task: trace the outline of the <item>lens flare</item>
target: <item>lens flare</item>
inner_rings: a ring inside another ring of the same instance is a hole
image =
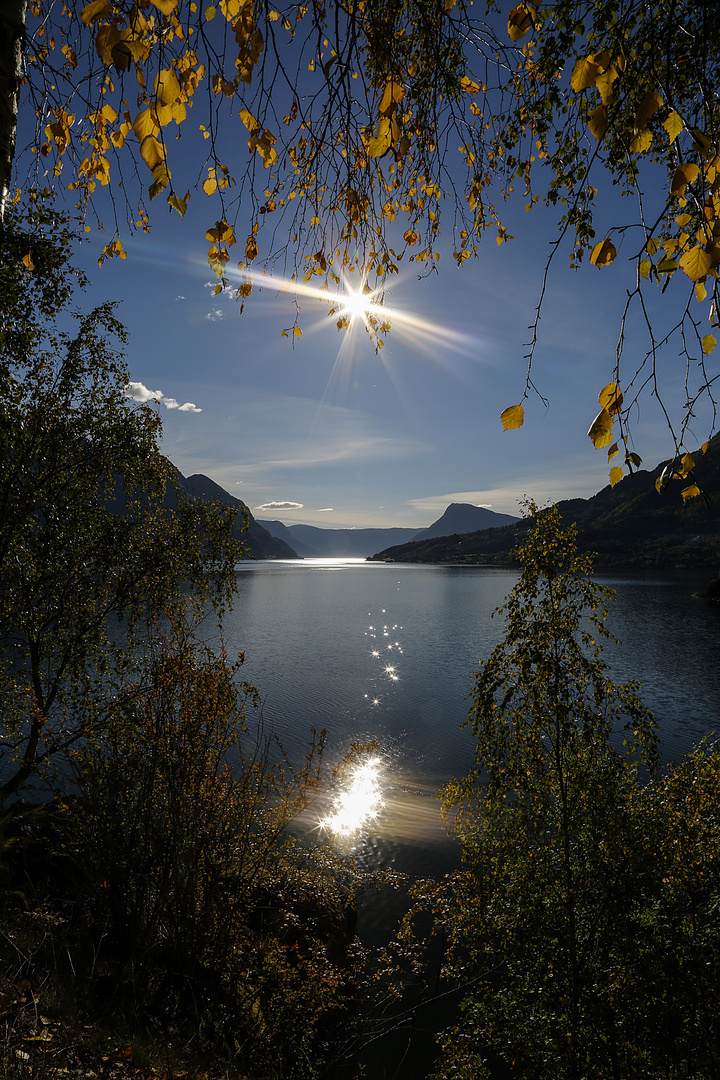
[[[372,821],[376,819],[383,805],[382,793],[380,783],[380,758],[373,758],[355,767],[349,777],[347,787],[335,800],[331,813],[320,822],[320,827],[343,837],[350,836]]]
[[[389,325],[410,343],[429,356],[433,356],[435,348],[442,347],[445,358],[449,351],[474,357],[477,352],[477,342],[473,337],[427,319],[417,314],[385,303],[378,290],[371,290],[362,276],[357,288],[343,271],[336,291],[264,271],[255,271],[246,266],[241,271],[228,271],[228,277],[265,288],[270,288],[302,298],[320,301],[330,305],[330,315],[337,320],[339,329],[344,324],[350,331],[357,323],[375,334],[378,325]]]

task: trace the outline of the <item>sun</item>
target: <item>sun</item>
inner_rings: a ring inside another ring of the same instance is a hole
[[[370,292],[364,285],[355,291],[346,284],[344,292],[340,298],[341,306],[339,310],[341,317],[346,317],[351,327],[357,319],[366,320],[367,316],[376,306],[374,302],[374,292]]]

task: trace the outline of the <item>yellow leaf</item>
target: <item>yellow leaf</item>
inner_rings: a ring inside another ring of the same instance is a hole
[[[630,153],[645,153],[650,147],[652,143],[652,133],[649,128],[645,128],[636,134],[629,146]]]
[[[682,197],[688,184],[694,183],[700,170],[696,164],[688,163],[681,163],[677,168],[673,176],[671,183],[670,194],[674,196]]]
[[[156,167],[164,162],[166,155],[165,148],[154,135],[147,135],[142,141],[140,148],[141,156],[150,170],[154,171]]]
[[[522,3],[510,12],[508,20],[508,34],[513,42],[519,41],[533,26],[536,15],[536,11],[532,5],[526,3]]]
[[[706,156],[711,146],[711,140],[700,128],[691,128],[691,133],[695,144],[703,156]]]
[[[654,92],[647,92],[641,102],[636,115],[635,125],[638,130],[644,129],[651,118],[655,113],[663,104],[663,100],[661,96]]]
[[[258,247],[255,239],[252,235],[248,237],[246,244],[245,254],[248,261],[252,261],[258,256]]]
[[[367,151],[370,158],[383,157],[392,147],[393,143],[393,120],[388,117],[382,117],[379,122],[377,131],[370,140]]]
[[[166,106],[170,105],[180,97],[181,89],[175,73],[172,69],[164,69],[159,72],[155,79],[154,88],[159,104]]]
[[[414,246],[418,242],[420,238],[418,234],[411,229],[409,229],[403,234],[403,238],[409,246]]]
[[[685,478],[691,470],[695,468],[695,460],[691,454],[687,453],[683,457],[681,461],[681,477]]]
[[[640,469],[642,462],[641,458],[637,453],[633,452],[626,452],[626,462],[629,466],[633,466]]]
[[[230,246],[234,245],[236,241],[233,229],[226,221],[222,220],[216,222],[215,227],[207,231],[205,237],[209,242],[218,243],[226,243]]]
[[[639,264],[638,271],[641,277],[646,279],[649,277],[652,267],[651,261],[646,259],[647,260],[642,260]]]
[[[112,24],[106,23],[100,27],[96,36],[95,41],[96,50],[102,62],[107,66],[111,65],[114,61],[114,51],[119,43],[123,42],[130,34],[129,30],[122,31]],[[129,64],[129,53],[127,56],[127,64],[123,65],[125,70]]]
[[[617,442],[608,448],[608,464],[612,459],[612,458],[618,454],[619,450]]]
[[[186,201],[175,195],[170,195],[167,200],[169,205],[173,208],[177,210],[184,219],[186,209]]]
[[[475,94],[480,92],[480,86],[467,76],[463,76],[460,81],[460,87],[465,93]]]
[[[709,355],[715,348],[717,344],[716,338],[712,335],[708,334],[702,338],[702,350],[705,355]]]
[[[711,444],[708,440],[702,444],[701,450],[704,456],[705,455],[709,454],[711,449]]]
[[[298,327],[296,326],[293,331],[293,333],[296,338],[300,338],[302,335],[302,330]]]
[[[614,100],[613,83],[618,77],[618,71],[614,64],[611,64],[609,68],[596,78],[595,84],[600,94],[602,105],[607,106],[613,104]]]
[[[220,9],[227,21],[230,21],[236,17],[240,10],[241,5],[240,0],[220,0]]]
[[[30,252],[22,258],[22,262],[29,271],[34,271],[34,263]]]
[[[616,383],[612,382],[602,389],[597,400],[602,408],[607,410],[609,414],[618,413],[621,408],[623,400],[623,396]]]
[[[684,125],[680,116],[677,112],[673,110],[662,125],[668,134],[671,144],[683,129]]]
[[[597,244],[593,249],[590,259],[591,264],[601,267],[611,264],[615,259],[617,254],[615,246],[609,239],[605,239]]]
[[[596,417],[587,433],[596,449],[604,448],[610,445],[612,441],[613,419],[607,409],[603,408]]]
[[[153,135],[160,130],[159,125],[152,109],[148,108],[143,110],[138,114],[133,122],[133,130],[141,144],[148,135]]]
[[[590,131],[599,142],[605,133],[608,125],[608,107],[603,104],[598,106],[590,112],[588,120],[588,126]]]
[[[596,60],[595,56],[590,56],[583,59],[578,59],[574,66],[571,78],[571,87],[576,92],[580,92],[595,84],[597,78],[602,74],[603,68]]]
[[[622,468],[618,467],[613,467],[610,471],[609,476],[611,487],[614,487],[619,482],[623,479],[623,472]]]
[[[712,257],[700,244],[685,253],[679,261],[679,265],[687,276],[694,282],[706,276],[712,265]]]
[[[405,90],[402,84],[395,80],[391,79],[386,83],[378,110],[381,115],[388,116],[392,114],[403,99],[405,94]]]
[[[99,20],[112,13],[112,9],[110,3],[106,0],[91,0],[93,1],[80,11],[80,18],[84,25],[88,26],[94,21]]]
[[[202,187],[207,196],[211,196],[217,189],[217,182],[214,177],[210,177],[203,182]]]
[[[651,256],[657,253],[660,248],[661,244],[660,240],[657,238],[651,238],[646,242],[645,246],[647,251]]]
[[[500,417],[504,431],[515,429],[521,427],[524,422],[524,410],[521,403],[507,408],[501,413]]]
[[[149,0],[163,15],[170,16],[177,6],[178,0]]]
[[[239,113],[240,118],[247,129],[252,134],[260,130],[260,125],[256,118],[247,109],[243,108]]]
[[[206,21],[210,21],[214,18],[216,14],[216,7],[211,5],[206,8],[204,13]]]
[[[697,496],[700,494],[700,488],[694,484],[690,485],[681,491],[682,497],[684,501],[688,501],[688,500]]]

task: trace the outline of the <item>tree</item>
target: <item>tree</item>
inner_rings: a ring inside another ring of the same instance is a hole
[[[182,216],[196,190],[213,200],[208,257],[222,284],[242,225],[239,297],[250,296],[262,250],[265,270],[295,271],[298,289],[321,286],[337,296],[338,327],[349,325],[348,305],[365,296],[367,325],[379,336],[389,328],[390,312],[382,306],[384,285],[404,257],[427,272],[436,265],[441,226],[451,234],[458,265],[478,254],[478,241],[488,227],[502,244],[510,239],[501,208],[517,189],[528,210],[541,201],[558,212],[559,235],[552,245],[528,350],[528,369],[522,401],[503,411],[505,429],[523,423],[523,401],[536,389],[532,366],[547,275],[561,241],[568,235],[574,267],[587,256],[596,269],[612,264],[624,239],[636,268],[636,282],[626,302],[612,378],[599,394],[601,410],[589,431],[593,444],[617,458],[611,483],[641,463],[630,442],[631,409],[649,390],[661,399],[677,456],[665,479],[690,476],[685,498],[700,491],[682,446],[693,410],[708,404],[708,438],[715,426],[713,351],[716,341],[720,219],[718,121],[719,16],[710,0],[656,3],[558,0],[539,9],[524,0],[505,17],[493,0],[477,11],[464,0],[360,0],[272,5],[251,0],[224,0],[204,6],[191,0],[51,4],[48,0],[30,0],[22,58],[16,46],[25,3],[17,0],[8,10],[0,72],[3,184],[8,185],[16,84],[35,119],[31,165],[21,167],[32,183],[72,188],[82,212],[102,194],[112,197],[113,234],[100,257],[124,257],[116,198],[124,200],[130,224],[148,228],[148,202],[161,197]],[[684,401],[665,403],[657,356],[676,339],[689,371]],[[678,316],[674,327],[657,338],[648,311],[648,288],[667,288],[672,278]],[[596,237],[595,209],[615,186],[634,198],[636,210]],[[624,326],[634,308],[647,328],[648,351],[629,371],[623,362]],[[355,274],[356,298],[342,299],[342,275]],[[699,320],[707,309],[711,326],[705,334]]]
[[[41,769],[98,726],[113,705],[106,681],[115,666],[131,661],[136,635],[149,615],[211,602],[220,609],[232,596],[235,563],[243,548],[231,538],[231,513],[224,508],[185,498],[177,488],[174,469],[158,450],[159,420],[149,407],[130,408],[124,392],[129,372],[112,342],[124,340],[124,330],[107,303],[84,315],[72,307],[73,287],[78,281],[70,262],[70,235],[67,222],[38,203],[23,217],[13,208],[7,212],[0,256],[0,645],[1,801],[16,793]]]
[[[327,1076],[351,1039],[360,1018],[355,997],[363,980],[362,951],[354,941],[355,889],[361,878],[350,861],[323,848],[293,841],[287,826],[313,801],[320,787],[325,732],[314,733],[302,767],[292,768],[278,743],[247,717],[248,706],[257,705],[257,690],[238,679],[242,656],[232,665],[225,654],[198,645],[186,627],[173,622],[164,630],[155,625],[130,677],[134,693],[122,693],[103,730],[73,753],[81,802],[70,814],[81,887],[75,887],[70,945],[76,933],[93,944],[79,953],[89,959],[81,974],[94,1001],[110,980],[113,1011],[131,1003],[138,1013],[158,1018],[180,1040],[188,1039],[213,1055],[230,1056],[235,1072],[259,1078]]]
[[[589,557],[576,552],[574,528],[563,530],[557,509],[541,511],[530,505],[536,524],[519,553],[522,574],[504,606],[505,637],[478,671],[468,723],[475,742],[475,764],[466,777],[447,786],[443,798],[461,842],[464,867],[447,885],[421,887],[419,897],[433,909],[449,944],[445,974],[469,988],[457,1026],[445,1037],[442,1076],[456,1078],[488,1076],[497,1070],[514,1077],[614,1077],[642,1074],[643,1048],[624,1037],[629,1022],[621,1007],[624,970],[630,965],[630,907],[638,895],[630,856],[636,846],[632,805],[641,765],[654,773],[657,760],[657,736],[652,718],[639,699],[635,684],[616,685],[608,676],[600,655],[599,638],[609,636],[605,621],[609,591],[591,580]]]

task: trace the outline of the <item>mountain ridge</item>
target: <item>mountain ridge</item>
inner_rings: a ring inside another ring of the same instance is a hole
[[[661,462],[653,471],[640,470],[627,477],[614,488],[608,485],[589,499],[560,500],[557,504],[564,519],[577,525],[580,548],[593,551],[595,566],[653,566],[662,567],[686,565],[716,567],[720,562],[720,499],[710,500],[709,505],[699,496],[684,502],[677,497],[678,483],[673,481],[668,492],[659,496],[655,486],[657,479],[671,462]],[[373,561],[444,563],[478,563],[494,565],[517,565],[512,553],[531,527],[531,520],[526,518],[505,527],[415,542],[386,549],[373,555]],[[720,492],[720,436],[714,436],[708,455],[696,454],[695,478],[707,490]]]

